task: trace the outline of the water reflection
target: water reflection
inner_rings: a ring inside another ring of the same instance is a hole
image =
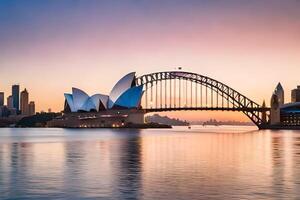
[[[118,198],[122,200],[122,197],[126,197],[130,199],[137,199],[140,197],[141,185],[141,173],[142,169],[141,162],[141,138],[138,130],[132,131],[128,130],[124,132],[123,131],[118,134],[128,134],[131,136],[120,142],[119,147],[120,152],[122,152],[120,155],[120,163],[116,171],[120,173],[117,174],[118,190],[116,193]]]
[[[5,129],[0,135],[0,199],[27,199],[59,199],[63,198],[72,199],[206,199],[295,199],[300,197],[298,189],[300,185],[300,132],[294,131],[256,131],[217,128],[195,128],[191,130],[184,129],[162,130],[112,130],[98,129],[81,131],[59,129],[53,130],[41,129],[37,130]]]
[[[272,186],[273,192],[278,194],[278,198],[283,198],[284,192],[284,184],[286,180],[285,179],[285,174],[284,170],[286,169],[285,157],[284,152],[285,148],[285,142],[283,137],[277,136],[277,133],[274,133],[274,135],[272,138],[272,144],[271,142],[272,148],[272,166],[273,170],[272,174],[273,178],[272,180],[273,188]]]

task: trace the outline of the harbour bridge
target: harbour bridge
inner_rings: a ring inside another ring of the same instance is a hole
[[[209,77],[194,73],[181,71],[167,71],[165,72],[151,73],[137,77],[135,81],[138,86],[143,85],[145,91],[142,100],[142,108],[146,112],[181,111],[181,110],[190,111],[194,110],[215,111],[234,111],[243,112],[259,129],[267,125],[270,108],[265,107],[265,105],[260,105],[227,85]]]

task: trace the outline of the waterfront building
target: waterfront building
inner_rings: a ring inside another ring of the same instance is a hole
[[[28,111],[28,115],[35,115],[35,102],[34,101],[30,101]]]
[[[287,126],[300,126],[300,102],[294,102],[296,103],[291,103],[283,105],[281,108],[280,112],[281,124]]]
[[[15,116],[17,115],[16,110],[15,108],[9,108],[6,106],[0,106],[0,117],[4,117]]]
[[[103,127],[101,128],[122,127],[129,127],[132,125],[144,125],[144,114],[145,114],[142,110],[132,109],[128,110],[110,110],[95,112],[78,112],[64,113],[64,115],[57,118],[47,123],[48,127],[58,127],[81,128],[98,128]],[[133,126],[136,127],[138,126]]]
[[[0,117],[8,117],[9,115],[9,111],[7,107],[8,106],[0,106]]]
[[[83,91],[77,88],[72,88],[72,94],[64,94],[65,98],[65,104],[64,111],[65,113],[72,112],[98,112],[103,110],[120,109],[126,109],[139,108],[143,92],[143,86],[135,86],[135,72],[128,74],[119,80],[115,85],[111,91],[109,95],[97,94],[90,96]]]
[[[0,106],[4,106],[4,92],[0,92]]]
[[[15,108],[18,114],[19,111],[19,107],[20,99],[19,95],[20,97],[20,86],[18,85],[13,85],[12,88],[13,105],[13,108]]]
[[[65,97],[64,114],[60,119],[57,119],[50,123],[49,126],[72,127],[118,127],[127,126],[131,124],[144,124],[144,111],[139,110],[142,96],[143,94],[143,86],[136,86],[135,79],[135,71],[126,75],[117,82],[108,95],[102,94],[97,94],[90,96],[83,91],[77,88],[72,88],[72,94],[64,94]]]
[[[291,101],[292,103],[299,102],[300,102],[300,85],[298,85],[297,88],[292,90],[291,93]]]
[[[0,116],[3,117],[13,117],[17,116],[17,112],[15,108],[8,108],[7,106],[3,106],[1,107],[0,108],[1,112]]]
[[[0,117],[3,117],[3,113],[4,107],[7,107],[5,106],[0,106]]]
[[[284,91],[280,83],[279,83],[273,93],[271,99],[270,121],[271,126],[272,125],[285,126],[300,126],[300,103],[297,95],[299,95],[300,90],[300,86],[298,86],[296,90],[295,88],[292,92],[292,102],[290,103],[284,104]]]
[[[13,96],[11,95],[7,97],[7,106],[9,109],[14,108],[13,103]]]
[[[13,98],[11,95],[7,97],[7,106],[0,106],[0,117],[4,117],[15,116],[17,115],[17,111],[13,106]]]
[[[28,115],[29,113],[29,94],[26,89],[26,87],[23,92],[22,90],[20,97],[21,113],[23,115]]]

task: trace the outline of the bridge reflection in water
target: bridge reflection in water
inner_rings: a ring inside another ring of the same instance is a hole
[[[267,124],[270,109],[260,105],[228,86],[214,79],[194,73],[179,71],[170,71],[168,72],[161,72],[144,75],[136,78],[136,84],[144,86],[145,93],[144,93],[142,101],[142,108],[147,112],[157,112],[183,110],[209,110],[232,111],[236,111],[243,112],[255,124],[260,128],[261,128]]]

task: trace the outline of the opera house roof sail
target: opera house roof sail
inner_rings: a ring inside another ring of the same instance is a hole
[[[104,110],[111,109],[122,109],[139,108],[140,104],[143,93],[143,86],[136,86],[135,81],[135,71],[126,75],[117,82],[111,91],[109,95],[99,94],[95,94],[91,96],[81,90],[77,88],[72,88],[72,94],[68,93],[64,94],[65,98],[65,107],[64,112],[88,112]]]
[[[112,89],[109,95],[109,108],[112,108],[114,104],[117,100],[122,94],[133,86],[135,86],[135,72],[133,72],[126,75],[118,81]]]

